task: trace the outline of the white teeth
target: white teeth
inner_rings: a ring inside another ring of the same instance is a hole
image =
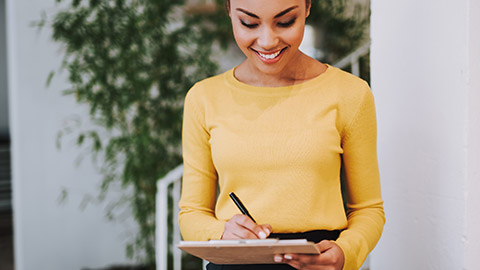
[[[273,59],[279,55],[281,51],[281,50],[278,51],[272,54],[265,54],[258,52],[258,54],[262,57],[266,59]]]

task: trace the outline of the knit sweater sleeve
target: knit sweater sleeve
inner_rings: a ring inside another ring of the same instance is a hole
[[[347,198],[347,215],[348,225],[347,229],[342,232],[336,243],[344,250],[345,260],[344,269],[350,270],[359,269],[369,253],[374,247],[378,241],[381,235],[385,221],[385,217],[383,207],[383,202],[381,196],[376,144],[376,116],[373,95],[367,86],[360,103],[349,123],[345,126],[342,137],[343,161],[345,176],[345,186]]]
[[[212,239],[220,239],[224,229],[224,221],[219,221],[215,215],[215,206],[217,190],[217,174],[212,159],[209,141],[210,135],[205,122],[205,110],[196,92],[200,86],[196,85],[190,90],[185,99],[183,125],[182,146],[184,162],[184,170],[180,203],[179,223],[182,235],[184,240],[206,241]]]

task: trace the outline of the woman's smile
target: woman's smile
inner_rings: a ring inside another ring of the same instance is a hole
[[[258,50],[251,48],[257,55],[261,61],[267,64],[272,64],[278,62],[281,58],[283,54],[288,48],[288,46],[284,48],[273,52],[262,52]]]

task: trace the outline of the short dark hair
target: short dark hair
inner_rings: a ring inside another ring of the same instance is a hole
[[[225,0],[225,8],[227,12],[230,12],[230,0]],[[306,4],[307,9],[310,6],[311,2],[311,0],[305,0]]]

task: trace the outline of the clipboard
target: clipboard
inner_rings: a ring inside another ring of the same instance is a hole
[[[182,241],[176,246],[180,249],[190,254],[216,264],[273,264],[277,263],[273,260],[274,254],[294,253],[309,254],[321,254],[315,244],[304,239],[289,239],[285,240],[273,239],[266,239],[262,240],[256,239],[244,239],[242,240],[221,240],[199,241]]]

